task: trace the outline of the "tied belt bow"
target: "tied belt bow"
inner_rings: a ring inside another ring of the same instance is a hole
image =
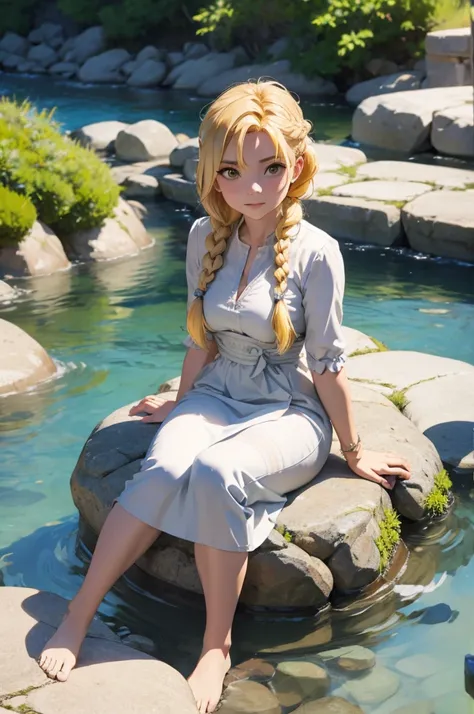
[[[290,349],[283,354],[279,354],[275,346],[267,343],[263,343],[250,337],[236,333],[231,333],[219,332],[214,334],[221,356],[241,364],[254,365],[251,376],[255,377],[259,374],[269,365],[292,364],[296,366],[303,348],[303,339],[296,340]]]

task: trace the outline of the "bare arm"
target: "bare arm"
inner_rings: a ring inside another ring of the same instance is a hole
[[[218,352],[217,344],[213,340],[208,351],[191,347],[188,349],[183,362],[180,385],[176,399],[177,403],[193,385],[196,378],[203,368],[214,360]]]
[[[357,442],[358,436],[353,412],[349,381],[343,367],[339,372],[334,373],[327,369],[321,375],[312,370],[312,375],[314,386],[338,436],[342,449],[347,449],[349,445]],[[410,465],[404,458],[391,454],[383,454],[366,450],[361,444],[356,450],[344,454],[348,464],[352,471],[362,477],[376,482],[389,489],[393,488],[397,477],[404,480],[410,479]]]

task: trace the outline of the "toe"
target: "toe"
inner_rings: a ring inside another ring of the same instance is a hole
[[[63,663],[62,667],[57,673],[56,678],[60,681],[66,681],[71,671],[72,667],[69,663]]]
[[[61,667],[62,663],[62,659],[56,659],[55,661],[54,659],[50,667],[49,676],[53,678],[56,678],[56,676]]]
[[[43,669],[48,676],[49,676],[49,668],[51,660],[51,657],[48,655],[47,654],[43,662]]]

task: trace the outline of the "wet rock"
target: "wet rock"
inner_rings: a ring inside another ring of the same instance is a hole
[[[231,684],[224,693],[223,702],[219,709],[220,714],[249,714],[250,711],[253,714],[281,714],[281,708],[278,700],[272,692],[263,685],[256,682],[246,681],[242,681]]]
[[[311,702],[306,702],[295,710],[294,710],[292,714],[364,714],[363,710],[358,706],[341,697],[335,696],[322,698]]]
[[[376,664],[365,676],[350,680],[345,683],[342,688],[347,693],[361,705],[368,704],[378,704],[386,700],[398,691],[400,684],[400,679],[397,674],[380,665]]]
[[[393,711],[393,714],[436,714],[435,702],[431,701],[423,700],[414,702],[405,706],[400,707]],[[458,714],[457,709],[456,712]]]
[[[318,653],[318,656],[329,665],[335,665],[344,671],[353,672],[359,672],[368,670],[375,666],[376,660],[375,654],[369,649],[358,645],[343,647],[330,650],[326,650]]]
[[[380,573],[380,554],[375,541],[380,536],[380,531],[376,523],[370,523],[367,531],[354,540],[350,546],[346,544],[338,548],[328,561],[328,565],[333,575],[335,587],[339,590],[346,591],[357,589],[363,587],[376,579]]]
[[[57,62],[50,66],[48,70],[50,74],[56,75],[60,75],[66,78],[72,77],[76,75],[79,68],[78,64],[71,62]]]
[[[46,68],[57,62],[58,57],[56,52],[52,48],[45,44],[41,44],[31,48],[28,53],[27,58],[30,61],[37,63]]]
[[[160,181],[160,186],[163,194],[167,199],[196,208],[199,201],[195,182],[187,180],[179,174],[173,174],[169,173],[162,177]]]
[[[56,48],[63,44],[63,29],[60,24],[48,22],[44,22],[39,27],[32,30],[28,36],[28,41],[33,44],[39,44],[44,43],[53,48]]]
[[[98,55],[105,49],[105,35],[102,26],[95,26],[89,28],[72,39],[71,45],[68,49],[68,61],[74,61],[80,64],[84,63],[89,58]]]
[[[176,138],[166,125],[154,120],[144,120],[131,125],[124,130],[120,131],[117,137],[115,146],[117,157],[124,161],[134,162],[167,157],[178,144]]]
[[[184,55],[186,59],[199,59],[204,56],[210,52],[209,48],[203,43],[197,42],[186,42],[183,47]]]
[[[164,86],[172,86],[176,89],[191,89],[195,90],[209,79],[226,72],[235,65],[235,56],[231,53],[226,53],[210,52],[198,59],[189,59],[185,57],[184,61],[174,67],[166,78],[163,83]]]
[[[31,229],[23,239],[16,245],[0,247],[0,275],[7,275],[20,277],[42,275],[48,275],[57,271],[69,269],[70,265],[61,241],[49,227],[39,221],[35,221]]]
[[[0,318],[0,394],[21,392],[53,376],[57,370],[55,364],[40,344],[17,326]]]
[[[403,207],[402,216],[403,225],[411,248],[422,252],[464,261],[474,262],[474,190],[460,191],[450,191],[442,190],[432,192],[419,196]]]
[[[91,57],[83,64],[78,73],[78,78],[81,82],[88,83],[121,83],[125,80],[120,72],[120,68],[132,58],[126,49],[115,48],[107,51],[95,56]]]
[[[129,125],[123,122],[117,121],[104,121],[87,125],[70,133],[71,137],[80,143],[81,146],[99,151],[113,151],[116,138],[119,132],[127,128]]]
[[[432,656],[426,654],[420,653],[421,654],[411,655],[400,660],[395,664],[395,669],[402,674],[421,679],[431,676],[443,668],[443,663]]]
[[[325,696],[329,690],[330,686],[330,681],[329,676],[325,669],[311,662],[305,661],[296,660],[292,661],[284,661],[278,664],[272,685],[282,706],[293,706],[299,703],[305,698],[317,699]]]
[[[12,300],[17,294],[15,290],[9,285],[3,281],[0,280],[0,302],[8,302]]]
[[[242,672],[246,672],[251,678],[257,681],[266,682],[270,680],[275,675],[275,667],[271,663],[259,658],[253,658],[240,663],[234,667],[234,670],[238,670]]]

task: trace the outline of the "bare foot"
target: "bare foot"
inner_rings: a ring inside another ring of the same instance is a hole
[[[188,682],[191,688],[195,698],[198,710],[202,714],[206,714],[214,712],[220,699],[222,693],[224,677],[230,668],[230,658],[229,654],[225,655],[221,649],[211,649],[203,653],[195,669],[188,679]]]
[[[38,661],[39,665],[50,678],[62,681],[66,681],[71,671],[75,665],[81,645],[86,635],[88,626],[75,617],[69,612],[55,633],[47,643]]]

